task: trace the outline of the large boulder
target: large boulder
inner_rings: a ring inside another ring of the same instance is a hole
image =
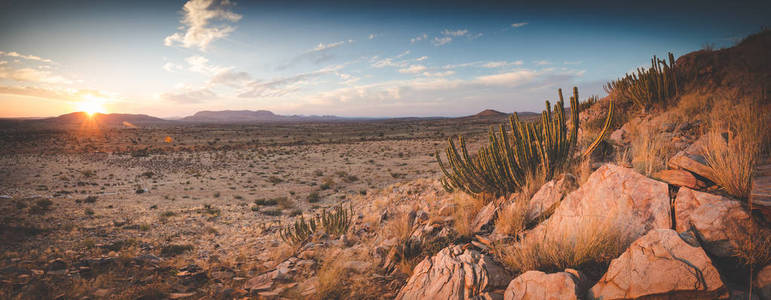
[[[396,299],[468,299],[474,297],[489,296],[489,294],[504,289],[511,279],[510,274],[488,256],[470,249],[465,250],[460,246],[451,246],[443,249],[433,257],[424,259],[414,269],[412,275],[399,292]]]
[[[634,240],[652,229],[671,228],[670,203],[667,184],[646,177],[630,169],[611,164],[605,164],[592,174],[582,186],[565,197],[550,218],[527,234],[537,238],[555,234],[566,236],[573,235],[585,229],[586,224],[601,223],[605,226],[613,226],[627,234],[627,240]]]
[[[560,201],[571,191],[575,190],[578,186],[574,176],[568,174],[557,180],[552,180],[544,184],[533,196],[528,203],[527,220],[535,220],[541,217],[546,213],[556,208]]]
[[[674,205],[675,213],[676,230],[681,233],[692,229],[702,242],[707,252],[718,257],[733,257],[738,246],[738,242],[748,238],[750,215],[742,207],[740,202],[721,196],[697,191],[687,188],[680,188]]]
[[[547,274],[540,271],[529,271],[519,276],[510,282],[504,293],[504,300],[543,300],[579,299],[582,292],[580,289],[580,275],[576,276],[578,272],[573,270],[573,273],[562,272]]]
[[[590,290],[588,294],[588,299],[634,299],[642,297],[660,299],[714,299],[727,297],[727,289],[709,258],[692,235],[681,236],[672,229],[657,229],[651,231],[631,244],[629,248],[619,257],[612,261],[607,272]]]

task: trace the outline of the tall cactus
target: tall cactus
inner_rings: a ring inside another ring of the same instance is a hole
[[[466,148],[465,140],[462,136],[458,136],[458,148],[451,137],[446,151],[447,165],[442,161],[438,151],[436,156],[444,176],[441,181],[447,191],[459,190],[474,195],[488,193],[498,196],[507,195],[518,191],[526,184],[526,180],[539,172],[548,180],[571,159],[576,146],[579,121],[578,89],[574,86],[573,95],[570,99],[570,126],[568,126],[564,108],[564,100],[561,89],[558,90],[559,100],[552,109],[550,103],[546,100],[546,110],[542,111],[540,123],[527,123],[520,121],[516,113],[509,117],[509,132],[501,124],[496,131],[491,127],[489,134],[489,144],[479,150],[475,156],[470,156]],[[610,127],[613,106],[611,102],[605,128],[600,135],[584,153],[591,153]]]
[[[317,222],[315,217],[311,217],[306,222],[304,216],[300,216],[293,225],[289,225],[279,230],[279,235],[283,241],[289,244],[297,246],[305,243],[313,234],[316,230],[317,226]]]
[[[677,95],[678,89],[677,71],[674,66],[674,54],[668,53],[669,64],[666,60],[658,59],[655,55],[651,60],[651,67],[648,69],[638,68],[636,73],[628,74],[624,77],[606,84],[605,89],[609,94],[614,94],[622,100],[631,101],[639,108],[644,110],[655,104],[664,102],[668,99]]]

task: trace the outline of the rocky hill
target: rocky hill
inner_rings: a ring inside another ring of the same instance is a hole
[[[223,111],[200,111],[191,116],[185,117],[179,120],[184,122],[207,123],[242,123],[265,122],[299,122],[322,121],[327,121],[344,120],[344,118],[333,116],[305,116],[295,115],[287,116],[274,114],[273,112],[265,110],[258,110],[254,111],[248,110],[227,110]]]

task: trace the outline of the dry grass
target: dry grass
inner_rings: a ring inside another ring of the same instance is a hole
[[[671,157],[676,149],[674,149],[671,142],[665,138],[650,125],[640,125],[632,128],[631,137],[631,163],[634,169],[643,174],[649,176],[658,171],[665,169],[667,160]]]
[[[703,150],[707,163],[713,170],[718,185],[729,194],[741,199],[747,199],[751,190],[751,180],[753,173],[753,169],[763,153],[771,142],[768,125],[771,121],[768,107],[762,107],[757,101],[746,101],[733,106],[724,106],[719,109],[714,109],[711,114],[711,122],[707,142]]]
[[[515,236],[524,231],[529,220],[527,219],[529,198],[520,197],[516,197],[515,200],[505,205],[501,208],[495,221],[495,232],[501,234]]]
[[[530,270],[557,271],[567,268],[576,268],[590,266],[594,264],[605,265],[618,256],[627,248],[631,241],[627,232],[617,226],[617,222],[613,217],[604,219],[584,218],[585,222],[576,227],[575,231],[557,234],[546,232],[541,239],[533,236],[527,236],[521,242],[500,248],[497,252],[500,260],[511,270],[518,273],[522,273]]]
[[[452,201],[456,204],[454,214],[454,222],[453,224],[454,228],[459,235],[463,237],[470,237],[474,235],[473,221],[476,216],[483,207],[487,204],[486,197],[481,196],[477,197],[471,196],[460,192],[452,193]]]
[[[763,228],[755,222],[751,222],[747,228],[748,232],[734,233],[731,236],[747,237],[738,239],[738,246],[735,255],[743,264],[761,267],[771,263],[771,233],[767,228]]]

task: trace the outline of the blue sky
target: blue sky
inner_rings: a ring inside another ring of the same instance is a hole
[[[164,117],[185,116],[200,110],[267,109],[283,114],[324,114],[373,117],[469,115],[488,108],[504,111],[541,111],[544,100],[555,98],[557,88],[579,87],[582,96],[603,95],[602,84],[647,63],[652,55],[665,56],[668,51],[681,55],[701,48],[709,42],[717,47],[732,46],[741,38],[768,25],[770,2],[685,2],[667,3],[595,2],[588,4],[543,1],[536,3],[381,1],[251,1],[192,0],[130,2],[86,1],[5,1],[0,6],[0,117],[50,116],[93,107],[106,112],[141,113]]]

